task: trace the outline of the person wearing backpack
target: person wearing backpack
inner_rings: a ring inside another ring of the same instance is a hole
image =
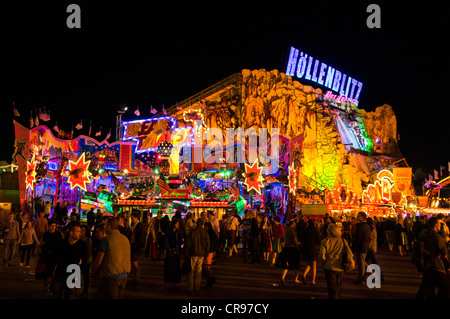
[[[418,291],[416,295],[416,299],[424,299],[428,297],[433,297],[435,288],[438,288],[437,298],[442,299],[448,299],[449,289],[449,283],[447,273],[449,271],[447,251],[446,243],[439,233],[440,225],[438,218],[432,216],[428,221],[426,228],[421,233],[418,240],[423,242],[423,253],[424,265],[422,281]]]

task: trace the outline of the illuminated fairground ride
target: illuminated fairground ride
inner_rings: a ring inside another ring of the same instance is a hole
[[[425,207],[421,207],[420,212],[425,215],[432,214],[441,214],[450,215],[450,198],[448,190],[448,185],[450,185],[450,176],[444,178],[437,182],[433,181],[428,181],[424,186],[427,190],[425,193],[426,204],[424,203]]]
[[[410,172],[402,173],[392,164],[402,158],[397,143],[396,119],[391,106],[384,105],[371,112],[367,112],[352,103],[324,95],[321,89],[305,85],[276,70],[248,70],[244,69],[189,98],[152,117],[121,122],[117,141],[110,144],[106,139],[100,142],[90,136],[66,137],[55,137],[49,128],[44,125],[29,129],[14,121],[16,133],[16,146],[15,159],[19,167],[21,204],[32,203],[34,198],[47,196],[53,205],[64,200],[80,208],[81,198],[101,209],[118,208],[117,202],[136,196],[143,196],[145,200],[154,200],[171,210],[175,206],[182,210],[201,205],[197,202],[215,195],[222,203],[213,202],[212,206],[232,205],[242,212],[246,208],[259,209],[268,213],[285,215],[307,210],[307,205],[328,205],[324,212],[335,209],[339,211],[359,202],[359,209],[389,205],[401,206],[409,195]],[[244,131],[244,139],[224,142],[208,133],[211,128],[219,129],[224,140],[229,129]],[[256,159],[251,156],[252,149],[249,145],[252,129],[256,132],[258,144]],[[177,195],[162,196],[172,190],[188,191],[188,198],[176,199]],[[391,167],[395,189],[383,168]],[[371,181],[375,171],[380,173],[377,180]],[[242,154],[243,161],[238,161],[238,154]],[[407,182],[398,182],[400,177]]]

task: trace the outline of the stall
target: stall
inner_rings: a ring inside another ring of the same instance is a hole
[[[201,212],[212,210],[215,212],[215,216],[220,220],[222,219],[224,214],[236,206],[231,205],[227,202],[216,198],[206,197],[205,199],[197,200],[193,200],[188,207],[188,211],[192,212],[197,218],[200,217]]]
[[[146,226],[150,213],[157,215],[156,214],[159,209],[161,205],[153,200],[150,200],[143,196],[133,196],[126,199],[120,199],[115,203],[113,204],[114,210],[115,210],[119,213],[127,212],[130,217],[132,212],[138,212],[140,217],[141,222]]]

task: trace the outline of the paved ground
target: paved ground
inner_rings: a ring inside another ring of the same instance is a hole
[[[213,288],[202,288],[198,296],[188,298],[183,292],[185,285],[185,277],[182,278],[178,291],[169,292],[163,281],[163,262],[145,259],[141,259],[141,282],[136,285],[127,285],[124,299],[213,299],[255,300],[294,299],[327,299],[327,290],[322,266],[318,263],[317,270],[317,286],[293,283],[293,274],[289,272],[286,278],[286,286],[280,286],[280,274],[281,270],[267,264],[258,264],[252,265],[243,262],[243,256],[234,256],[232,257],[221,257],[212,268],[217,281]],[[353,285],[357,271],[345,273],[342,288],[342,299],[413,299],[420,283],[420,276],[410,261],[409,257],[399,257],[397,253],[380,250],[377,255],[385,277],[385,281],[380,288],[369,288],[365,285]],[[19,269],[18,253],[11,267],[6,270],[2,267],[0,271],[0,299],[50,299],[42,294],[42,282],[35,279],[33,275],[27,274]],[[88,299],[95,299],[96,289],[94,285],[89,291]],[[33,257],[32,262],[32,270],[35,266],[37,257]],[[304,269],[303,261],[300,270]],[[206,284],[204,279],[202,285]]]

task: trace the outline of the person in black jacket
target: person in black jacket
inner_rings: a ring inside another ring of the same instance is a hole
[[[434,298],[441,299],[449,299],[450,286],[448,276],[449,269],[448,256],[448,252],[445,241],[439,234],[440,226],[439,220],[435,217],[430,217],[426,226],[419,236],[419,241],[423,241],[424,246],[423,253],[424,263],[424,267],[421,285],[416,295],[416,299]],[[439,288],[436,296],[435,294],[435,288]]]
[[[366,267],[367,265],[365,261],[367,252],[369,248],[371,235],[371,227],[366,221],[367,216],[365,212],[359,212],[357,216],[357,222],[355,226],[355,232],[352,244],[352,248],[354,252],[356,265],[358,270],[358,275],[357,279],[353,284],[365,283],[366,275]]]
[[[131,249],[131,256],[132,268],[134,276],[132,283],[138,284],[140,279],[139,266],[139,259],[141,251],[145,246],[145,241],[146,237],[145,228],[141,221],[139,219],[139,213],[133,212],[131,215],[133,226],[133,231],[130,239]]]

